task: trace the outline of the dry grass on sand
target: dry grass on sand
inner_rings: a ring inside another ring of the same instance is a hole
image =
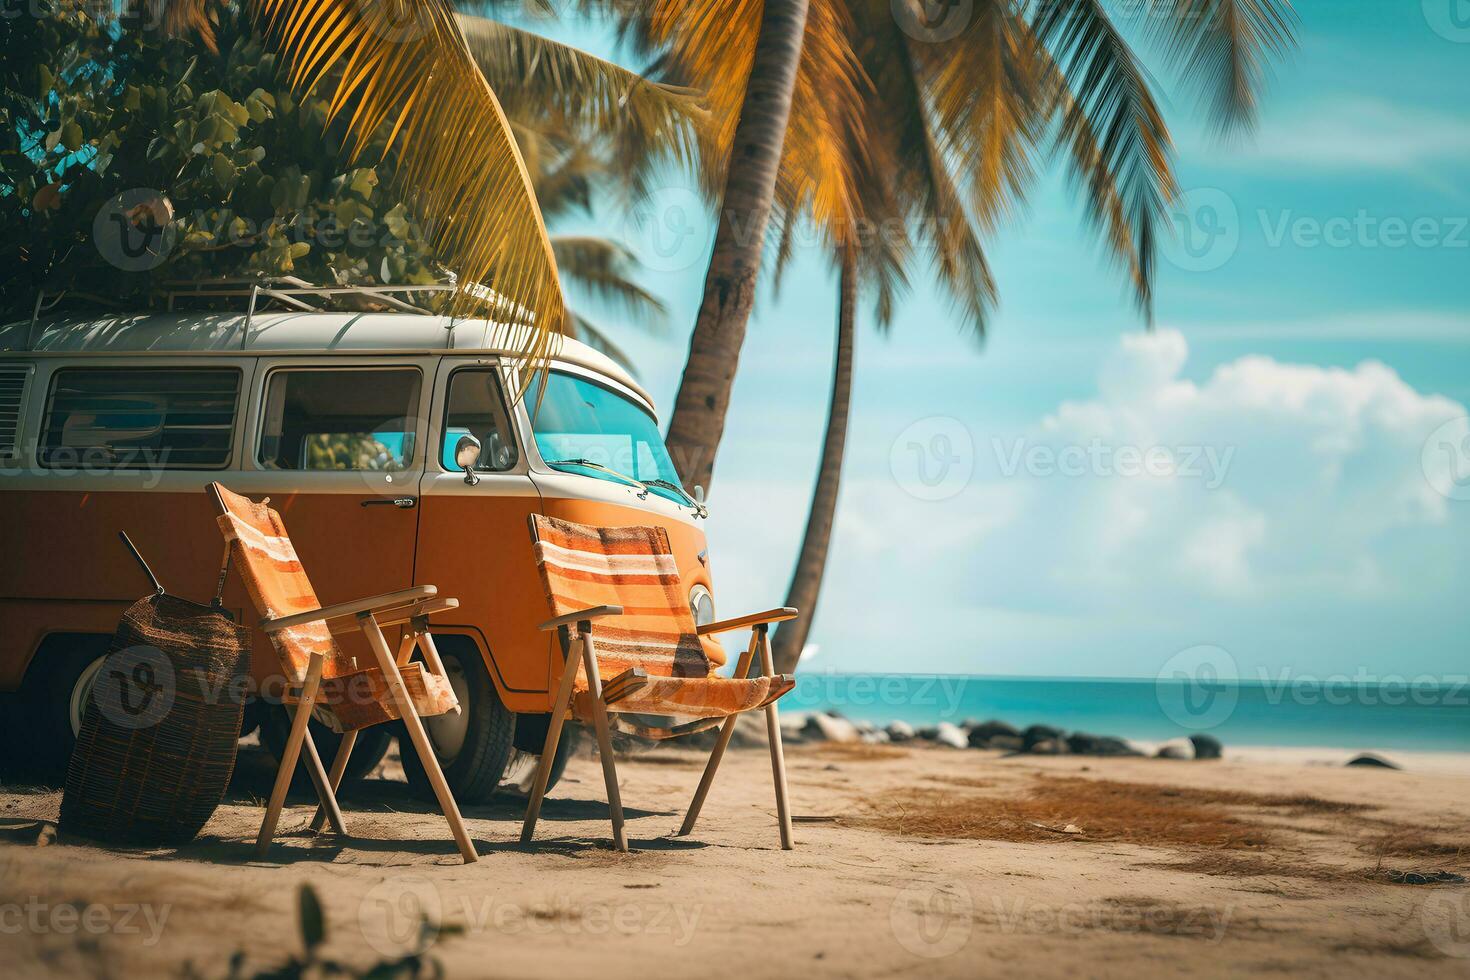
[[[1253,818],[1265,810],[1297,815],[1351,813],[1369,809],[1366,805],[1328,801],[1307,796],[1280,796],[1084,778],[1041,777],[1025,793],[993,796],[925,788],[906,789],[876,798],[856,823],[904,836],[1024,842],[1055,840],[1059,831],[1071,825],[1079,829],[1078,840],[1117,841],[1145,845],[1240,849],[1261,848],[1270,843],[1272,829]]]

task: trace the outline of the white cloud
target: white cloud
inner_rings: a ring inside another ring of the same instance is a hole
[[[1424,440],[1443,421],[1466,414],[1463,407],[1444,397],[1420,395],[1384,364],[1367,360],[1351,370],[1285,363],[1255,354],[1223,365],[1199,385],[1180,377],[1189,349],[1181,332],[1167,330],[1124,337],[1100,371],[1097,397],[1062,403],[1020,436],[1041,461],[1056,459],[1057,466],[1025,467],[1015,478],[1028,490],[1020,518],[989,543],[1026,550],[1025,566],[993,576],[994,587],[1010,592],[1052,592],[1061,603],[1076,589],[1102,590],[1124,600],[1139,594],[1260,599],[1329,587],[1350,595],[1413,579],[1397,554],[1378,545],[1401,530],[1444,524],[1452,503],[1428,485],[1419,463]],[[1080,465],[1063,469],[1069,453]],[[1004,466],[990,478],[1006,480]]]

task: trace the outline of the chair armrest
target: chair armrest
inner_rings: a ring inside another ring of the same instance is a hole
[[[790,620],[799,617],[799,611],[791,607],[782,607],[717,622],[698,627],[696,632],[701,636],[721,633],[741,629],[746,627]]]
[[[420,600],[411,604],[391,609],[385,618],[374,617],[380,629],[384,630],[407,623],[421,616],[431,616],[458,608],[459,604],[458,599],[447,597],[440,597]],[[361,625],[355,617],[345,616],[328,621],[329,631],[334,635],[344,635],[360,631]]]
[[[314,622],[341,618],[352,615],[400,607],[437,596],[437,587],[430,585],[424,585],[409,589],[344,603],[337,604],[279,618],[262,620],[260,628],[268,634]]]
[[[581,622],[603,617],[621,615],[623,611],[622,606],[612,605],[602,605],[571,613],[543,622],[538,626],[538,630],[543,631],[551,630]]]

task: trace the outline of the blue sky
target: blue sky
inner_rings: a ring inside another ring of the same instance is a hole
[[[1192,96],[1159,70],[1185,195],[1175,217],[1181,237],[1159,265],[1156,333],[1146,336],[1120,275],[1105,262],[1061,173],[1051,171],[988,249],[1002,293],[983,348],[960,332],[946,302],[917,275],[888,337],[865,326],[859,337],[854,417],[836,540],[814,630],[811,669],[1153,678],[1182,651],[1217,645],[1240,677],[1465,675],[1470,624],[1470,502],[1454,478],[1470,472],[1470,118],[1470,2],[1442,0],[1299,0],[1300,49],[1276,71],[1254,135],[1222,144],[1201,121]],[[750,329],[712,492],[709,530],[720,611],[730,614],[780,603],[801,534],[825,417],[835,313],[835,278],[818,248],[805,248],[776,296],[764,288]],[[610,205],[583,225],[624,238],[654,265],[644,280],[673,310],[663,335],[617,330],[662,409],[672,405],[704,276],[710,217],[689,207],[689,246],[661,256],[642,217],[673,214],[693,193],[673,174],[634,214]],[[593,23],[542,28],[602,54],[616,54],[610,32]]]

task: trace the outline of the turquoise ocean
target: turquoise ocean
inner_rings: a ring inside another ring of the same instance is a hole
[[[1199,732],[1210,733],[1226,745],[1470,752],[1470,684],[1406,680],[1402,683],[1364,684],[1345,678],[1323,681],[1215,681],[1205,684],[1176,680],[1057,679],[947,675],[851,674],[799,672],[796,690],[781,701],[782,711],[828,711],[881,725],[899,719],[920,727],[938,722],[999,719],[1021,728],[1034,724],[1151,742]]]

